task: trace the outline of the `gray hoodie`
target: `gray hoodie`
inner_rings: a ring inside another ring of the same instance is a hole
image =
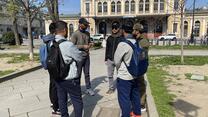
[[[127,67],[130,63],[130,62],[133,52],[133,50],[130,45],[124,42],[120,42],[118,45],[118,46],[114,55],[114,60],[117,70],[117,77],[124,80],[133,80],[133,77],[132,76],[128,71],[125,65],[126,62]],[[133,43],[137,42],[136,41],[136,40],[132,38],[128,38],[127,36],[127,39]]]

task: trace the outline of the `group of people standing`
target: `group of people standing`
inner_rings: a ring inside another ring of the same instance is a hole
[[[43,36],[43,40],[49,47],[48,51],[50,51],[51,44],[53,46],[53,41],[68,40],[63,42],[59,44],[59,48],[62,55],[63,59],[66,64],[70,64],[72,60],[75,60],[77,64],[77,76],[72,79],[66,79],[57,81],[52,78],[49,72],[50,79],[49,96],[52,104],[53,114],[58,114],[64,117],[69,117],[68,110],[68,97],[74,108],[75,117],[83,117],[83,105],[81,89],[80,83],[82,71],[84,72],[86,88],[86,93],[92,96],[96,95],[95,94],[91,87],[90,76],[90,61],[89,50],[93,45],[90,39],[90,33],[86,30],[89,26],[89,22],[84,18],[79,18],[79,29],[73,33],[70,40],[67,39],[68,35],[68,30],[67,23],[63,21],[58,21],[50,24],[49,28],[50,34],[44,37]],[[109,90],[105,93],[110,94],[114,92],[117,87],[118,94],[118,101],[122,112],[121,117],[141,117],[141,109],[145,109],[146,99],[145,89],[146,89],[144,77],[143,75],[138,78],[134,78],[129,74],[127,69],[125,65],[129,65],[129,64],[133,50],[129,45],[122,41],[126,39],[133,43],[137,42],[140,46],[148,51],[149,43],[147,39],[143,35],[143,26],[137,22],[134,26],[128,23],[120,26],[118,22],[114,22],[112,25],[112,34],[108,37],[106,45],[105,60],[107,67],[107,75],[109,79]],[[116,68],[117,74],[117,83],[114,82],[114,72]]]

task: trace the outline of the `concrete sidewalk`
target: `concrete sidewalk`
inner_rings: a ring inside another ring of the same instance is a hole
[[[0,117],[52,117],[51,113],[49,97],[49,80],[47,71],[41,69],[18,77],[8,81],[2,82],[0,85]],[[120,112],[119,106],[117,100],[117,92],[110,95],[106,94],[106,92],[108,89],[108,80],[106,76],[107,72],[106,67],[104,63],[104,49],[102,49],[91,52],[91,80],[92,88],[95,90],[96,94],[95,96],[89,96],[84,93],[85,89],[84,84],[84,78],[82,78],[83,101],[84,103],[84,117],[97,117],[98,114],[100,114],[100,117],[112,117],[108,115],[117,114],[113,116],[113,117],[117,117]],[[74,116],[72,107],[70,104],[69,109],[70,116],[72,117]],[[148,113],[143,113],[142,117],[146,117]]]

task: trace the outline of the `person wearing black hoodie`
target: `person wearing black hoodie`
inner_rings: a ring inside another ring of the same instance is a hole
[[[51,102],[51,106],[53,110],[52,113],[53,114],[61,115],[59,114],[61,114],[59,110],[58,98],[57,94],[57,90],[54,79],[53,80],[50,76],[49,92],[49,97]],[[47,35],[42,38],[43,42],[47,45],[48,48],[49,46],[51,41],[52,42],[54,39],[55,41],[55,24],[53,21],[49,26],[49,30],[50,34]]]
[[[118,44],[121,40],[120,30],[120,26],[118,22],[113,22],[112,25],[112,35],[110,35],[107,39],[106,45],[105,58],[105,62],[107,66],[107,72],[109,80],[109,90],[105,93],[109,94],[113,93],[115,89],[113,77],[114,73],[115,65],[113,59],[114,61],[114,54],[118,45]]]

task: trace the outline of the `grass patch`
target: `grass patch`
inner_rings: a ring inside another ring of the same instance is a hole
[[[0,54],[0,58],[11,57],[11,60],[7,61],[7,63],[10,63],[8,64],[13,63],[19,63],[27,61],[31,61],[29,59],[29,54]],[[39,61],[39,54],[34,54],[34,61]]]
[[[0,71],[0,77],[11,73],[15,71],[13,70],[8,70],[4,71]]]
[[[208,46],[206,45],[197,45],[199,46],[195,45],[184,45],[184,49],[189,50],[207,50],[208,48]],[[168,46],[170,45],[162,46],[158,46],[155,45],[150,47],[152,49],[181,49],[181,45],[176,45]]]
[[[150,59],[153,65],[154,64],[169,65],[182,65],[180,59],[180,56],[151,56]],[[183,65],[201,65],[208,64],[208,56],[184,56],[184,63]]]
[[[187,73],[185,74],[186,78],[187,79],[191,80],[192,73],[191,75],[191,73]]]
[[[169,94],[167,88],[165,84],[166,83],[165,80],[168,73],[160,68],[161,67],[150,66],[147,74],[151,89],[152,94],[154,98],[154,100],[156,104],[157,109],[160,117],[175,117],[174,111],[172,105],[171,107],[171,102],[173,102],[173,98],[176,97],[172,94]]]

